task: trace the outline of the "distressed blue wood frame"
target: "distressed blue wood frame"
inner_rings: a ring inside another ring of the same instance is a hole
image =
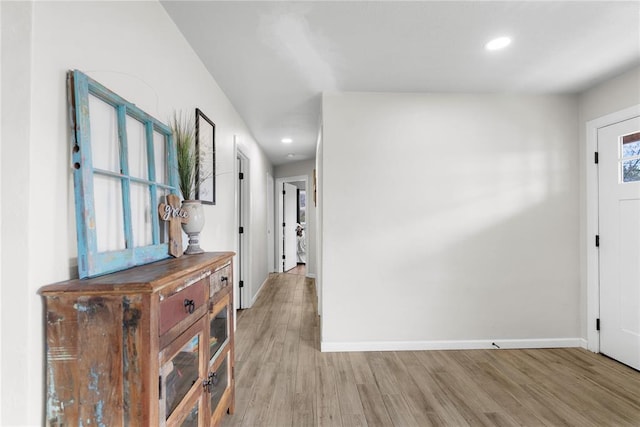
[[[168,243],[160,243],[160,223],[155,206],[157,199],[158,189],[164,189],[178,196],[177,156],[171,129],[167,126],[81,72],[75,70],[68,73],[68,90],[71,125],[74,177],[76,222],[78,249],[78,269],[80,278],[92,277],[163,259],[168,257]],[[98,252],[96,223],[95,198],[101,196],[94,194],[94,175],[100,175],[120,179],[122,192],[122,212],[124,229],[125,249],[116,251]],[[89,97],[91,95],[112,106],[116,110],[120,158],[120,173],[93,168],[90,122]],[[152,245],[136,247],[133,237],[130,196],[131,182],[148,185],[151,209]],[[148,180],[135,177],[129,175],[126,123],[127,116],[136,119],[144,125],[147,151]],[[168,185],[156,181],[156,174],[153,139],[154,130],[164,136],[166,145]]]

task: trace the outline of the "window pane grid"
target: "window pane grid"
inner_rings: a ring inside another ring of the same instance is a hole
[[[69,74],[69,87],[72,92],[70,101],[73,135],[74,184],[76,188],[76,213],[78,233],[78,268],[81,279],[155,261],[169,256],[166,241],[166,227],[159,220],[156,206],[168,193],[177,194],[177,173],[172,167],[176,162],[171,129],[77,70]],[[93,169],[92,143],[97,144],[98,167]],[[94,195],[95,181],[110,183],[108,187],[99,184]],[[112,156],[113,161],[105,163],[103,152]],[[111,196],[105,199],[104,188],[110,189]],[[95,117],[90,116],[90,106],[96,109]],[[95,127],[95,135],[91,135],[91,124]],[[102,219],[96,225],[96,214]],[[102,224],[106,229],[95,230]]]
[[[129,176],[128,153],[129,153],[127,131],[127,122],[126,117],[127,115],[126,106],[122,105],[117,105],[118,128],[118,132],[120,147],[120,169],[123,176],[122,182],[122,195],[123,201],[122,205],[123,209],[122,213],[124,221],[124,229],[126,248],[134,248],[133,237],[131,206],[130,185]]]
[[[93,178],[93,189],[102,196],[95,199],[95,219],[96,239],[96,250],[100,252],[110,252],[122,250],[126,248],[126,238],[124,234],[123,219],[121,215],[109,215],[109,206],[113,209],[121,210],[123,201],[121,180],[112,178],[108,176],[98,175]]]
[[[139,178],[128,176],[118,173],[106,170],[100,169],[94,169],[93,172],[94,174],[99,175],[111,176],[112,177],[124,179],[128,179],[132,182],[143,184],[151,185],[155,185],[156,187],[164,189],[169,190],[175,189],[175,187],[168,184],[162,184],[164,183],[150,181],[146,179]]]
[[[155,182],[149,188],[149,194],[150,206],[154,207],[154,201],[157,200],[157,188],[155,184],[156,178],[156,170],[155,161],[156,157],[154,147],[154,135],[153,124],[148,121],[145,124],[145,135],[147,151],[148,165],[148,176],[150,181]],[[151,217],[152,240],[153,244],[157,244],[160,242],[159,233],[159,222],[158,215],[152,214]]]

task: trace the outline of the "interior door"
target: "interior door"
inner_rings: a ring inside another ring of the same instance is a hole
[[[605,354],[640,371],[640,116],[598,129],[599,168],[598,172],[599,190],[599,245],[600,267],[600,351]]]
[[[247,308],[248,306],[244,293],[244,277],[245,268],[244,264],[245,254],[245,198],[245,182],[244,161],[242,157],[238,156],[237,159],[238,181],[237,207],[238,234],[237,236],[238,240],[237,242],[238,252],[236,256],[237,266],[238,288],[236,289],[238,301],[237,307],[240,309]]]
[[[297,217],[297,189],[294,185],[287,183],[283,183],[283,271],[287,271],[295,267],[297,263],[297,237],[296,233]]]

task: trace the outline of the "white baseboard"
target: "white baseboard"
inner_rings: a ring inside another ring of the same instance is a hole
[[[256,301],[260,293],[264,288],[265,285],[269,279],[269,274],[262,283],[257,291],[255,295],[251,300],[251,303],[249,307],[246,308],[248,308],[252,307]]]
[[[586,348],[587,343],[585,339],[581,338],[550,338],[546,339],[510,339],[443,341],[419,341],[363,342],[321,342],[321,352],[354,352],[377,351],[406,351],[439,350],[497,349],[523,349],[546,348],[570,348],[577,347]]]

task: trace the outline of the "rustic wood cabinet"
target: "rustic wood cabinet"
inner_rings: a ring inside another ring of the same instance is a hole
[[[40,291],[45,304],[46,356],[46,424],[52,426],[72,425],[123,426],[214,426],[219,424],[225,413],[234,411],[234,357],[232,252],[183,256],[176,259],[169,259],[90,279],[67,281],[43,287]]]

